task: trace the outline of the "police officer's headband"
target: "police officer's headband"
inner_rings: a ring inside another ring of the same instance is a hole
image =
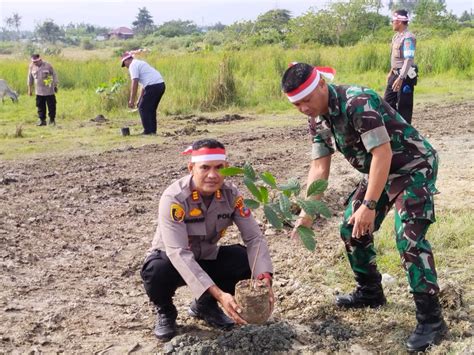
[[[226,154],[225,149],[221,148],[212,148],[204,147],[197,150],[193,150],[191,145],[186,150],[181,153],[183,155],[191,155],[191,162],[199,162],[219,160],[226,160]]]
[[[328,67],[314,67],[312,71],[310,76],[300,85],[295,89],[291,91],[286,93],[290,102],[293,103],[302,99],[311,93],[317,86],[322,75],[326,79],[333,80],[336,72],[334,68]],[[294,62],[289,65],[290,67],[296,64],[298,64]]]
[[[409,20],[407,16],[405,16],[397,14],[393,14],[392,17],[392,21],[397,21],[408,22]]]

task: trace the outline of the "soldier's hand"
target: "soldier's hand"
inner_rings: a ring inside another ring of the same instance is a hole
[[[352,237],[357,239],[364,235],[372,233],[374,229],[374,224],[376,211],[368,209],[365,205],[361,205],[357,211],[353,213],[348,222],[349,224],[353,225]]]
[[[228,316],[232,318],[237,324],[243,325],[248,323],[242,318],[239,315],[242,311],[232,295],[228,293],[222,293],[221,297],[218,300],[226,312]]]
[[[296,220],[295,225],[290,235],[292,240],[299,240],[297,229],[300,225],[310,228],[312,227],[313,221],[311,217],[306,215],[305,216],[301,216]]]
[[[133,109],[135,106],[134,102],[131,100],[129,100],[128,105],[129,108]]]

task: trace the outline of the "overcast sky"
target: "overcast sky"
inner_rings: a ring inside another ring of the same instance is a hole
[[[53,19],[56,24],[63,25],[70,23],[85,23],[112,28],[122,26],[130,27],[138,12],[138,8],[147,7],[156,25],[174,19],[191,20],[200,25],[206,25],[218,23],[229,24],[241,20],[255,20],[259,14],[277,8],[290,10],[293,16],[300,15],[312,7],[319,9],[329,2],[325,0],[204,0],[70,0],[0,0],[1,27],[5,25],[5,19],[14,13],[18,13],[21,17],[21,30],[33,30],[35,25],[47,19]],[[473,6],[473,0],[446,0],[447,8],[459,16],[465,9],[469,11]]]

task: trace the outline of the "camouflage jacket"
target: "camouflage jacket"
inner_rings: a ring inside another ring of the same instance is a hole
[[[362,173],[368,174],[372,157],[370,150],[389,141],[393,152],[388,180],[385,189],[389,196],[395,196],[407,186],[412,185],[426,186],[432,193],[436,192],[435,184],[437,169],[437,152],[429,143],[414,127],[409,124],[375,92],[371,89],[358,86],[339,86],[328,84],[329,96],[329,114],[309,119],[309,128],[313,137],[312,154],[312,160],[334,153],[336,149],[341,152],[352,166]]]

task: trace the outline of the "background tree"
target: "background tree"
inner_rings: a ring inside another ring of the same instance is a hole
[[[459,22],[467,22],[471,21],[473,17],[472,18],[472,14],[470,14],[466,9],[461,15],[459,18]]]
[[[413,23],[424,27],[428,27],[444,29],[453,29],[457,27],[457,23],[455,16],[447,11],[445,1],[441,0],[419,0],[417,5],[414,11],[415,17]]]
[[[136,20],[132,23],[135,33],[140,34],[146,35],[151,33],[155,30],[155,26],[152,17],[146,7],[142,7],[144,8],[139,8],[139,11],[136,17]]]
[[[35,29],[35,36],[44,41],[53,43],[64,38],[64,30],[62,29],[50,19],[48,19],[41,24],[37,25]]]
[[[5,23],[7,27],[10,31],[14,32],[17,40],[21,37],[20,36],[21,16],[17,13],[13,13],[12,16],[8,17],[5,19]]]
[[[187,21],[178,20],[174,20],[163,23],[163,25],[159,26],[155,34],[161,35],[165,37],[174,37],[194,34],[200,32],[196,24],[192,21],[186,20]]]
[[[266,12],[266,13],[259,15],[255,23],[255,30],[259,31],[272,29],[277,31],[280,33],[284,33],[287,25],[291,18],[291,13],[289,10],[281,9],[275,9]]]
[[[399,10],[400,9],[404,9],[408,11],[409,13],[413,13],[419,1],[417,0],[389,0],[388,6],[391,11]]]

